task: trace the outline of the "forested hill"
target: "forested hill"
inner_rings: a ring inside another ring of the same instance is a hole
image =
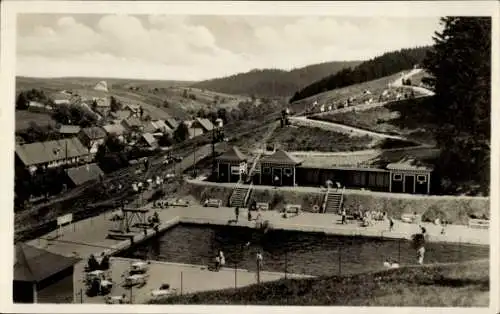
[[[426,54],[430,47],[420,47],[416,48],[404,49],[387,53],[353,67],[344,69],[336,73],[327,76],[303,88],[298,90],[290,100],[292,102],[306,98],[316,94],[343,87],[376,79],[394,74],[401,71],[413,68],[415,64],[421,64],[425,58]]]
[[[296,91],[328,75],[334,74],[343,69],[355,66],[361,63],[361,61],[336,61],[317,64],[312,65],[287,71],[275,69],[267,69],[253,70],[246,73],[240,73],[227,77],[208,80],[193,84],[192,87],[224,93],[262,97],[289,97]]]

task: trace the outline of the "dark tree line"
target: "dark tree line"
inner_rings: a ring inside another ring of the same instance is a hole
[[[97,117],[91,111],[81,106],[72,104],[70,105],[60,105],[56,107],[52,115],[53,119],[62,124],[77,125],[81,127],[89,127],[95,125],[97,121]]]
[[[360,63],[359,61],[340,61],[338,62],[332,62],[317,64],[288,71],[273,69],[260,69],[221,78],[204,81],[194,84],[193,87],[224,93],[239,95],[254,95],[258,97],[288,97],[300,88],[328,75],[350,66],[354,66]]]
[[[364,62],[353,68],[347,68],[313,83],[298,91],[294,95],[290,100],[290,103],[312,96],[316,94],[343,87],[376,79],[386,76],[392,75],[398,72],[412,68],[414,65],[422,63],[430,47],[417,47],[419,48],[403,49],[398,51],[386,53],[381,56],[375,58]]]
[[[489,189],[490,154],[490,129],[491,121],[490,117],[491,53],[491,19],[480,17],[448,17],[440,19],[445,29],[433,37],[435,44],[428,54],[423,65],[432,76],[427,81],[434,89],[436,93],[433,103],[433,112],[439,129],[436,140],[442,149],[437,171],[452,182],[479,182],[481,192],[488,193]]]
[[[18,94],[16,101],[16,109],[21,110],[27,109],[29,106],[29,102],[31,101],[35,101],[40,103],[44,105],[53,105],[53,100],[48,97],[43,90],[35,89],[30,89],[32,90],[22,91]]]

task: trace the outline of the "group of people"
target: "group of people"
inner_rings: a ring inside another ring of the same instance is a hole
[[[239,221],[240,209],[239,207],[235,207],[235,221],[236,223]],[[247,212],[247,219],[249,222],[253,220],[252,211],[249,209]],[[255,218],[257,222],[260,222],[262,218],[262,215],[259,213],[258,212],[256,217],[257,218]]]
[[[226,262],[225,256],[222,250],[219,250],[217,254],[214,259],[215,261],[215,265],[214,270],[218,272],[221,268],[221,267],[225,266]],[[257,271],[262,269],[263,261],[263,256],[261,251],[259,250],[256,254]],[[247,247],[251,245],[249,241],[245,246]]]

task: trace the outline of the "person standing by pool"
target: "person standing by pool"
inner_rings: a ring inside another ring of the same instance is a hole
[[[236,222],[238,222],[239,214],[239,207],[236,207],[235,210],[235,218]]]
[[[394,227],[394,221],[391,216],[389,219],[389,231],[393,231]]]
[[[257,273],[257,282],[260,283],[260,273],[262,269],[263,259],[262,252],[261,254],[260,250],[259,250],[256,255]]]
[[[422,246],[417,250],[417,254],[418,262],[420,265],[423,265],[425,252],[425,248],[426,247]]]
[[[221,267],[225,265],[225,258],[224,254],[222,250],[220,250],[219,253],[220,263],[220,267]]]
[[[251,211],[252,210],[248,209],[248,214],[247,215],[248,221],[251,221],[252,220],[252,216]]]
[[[346,212],[345,207],[343,210],[342,208],[341,214],[341,218],[342,218],[341,222],[342,224],[346,224],[347,223],[346,220]]]
[[[216,255],[215,260],[215,271],[219,271],[220,267],[220,255]]]

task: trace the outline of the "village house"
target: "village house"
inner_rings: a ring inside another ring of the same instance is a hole
[[[155,137],[150,133],[144,133],[138,141],[137,144],[138,146],[150,149],[154,149],[158,148],[158,143]]]
[[[72,188],[76,187],[90,181],[97,181],[104,176],[104,172],[100,169],[96,163],[92,163],[77,167],[69,168],[65,170],[67,177],[68,186]]]
[[[141,106],[139,105],[132,104],[128,104],[124,106],[123,110],[128,111],[129,113],[129,117],[141,118],[142,113],[143,111]]]
[[[77,136],[81,130],[81,127],[77,125],[60,125],[58,129],[59,133],[64,136],[71,137],[73,136]]]
[[[125,136],[127,132],[127,131],[123,125],[119,124],[106,124],[108,125],[104,125],[103,128],[108,136],[112,135],[117,137],[119,140],[123,141],[125,140]]]
[[[129,118],[122,121],[121,124],[125,127],[127,131],[134,134],[141,133],[144,131],[144,127],[143,123],[139,118],[133,117],[129,117]]]
[[[166,120],[165,118],[165,123],[170,129],[175,130],[178,128],[179,124],[179,122],[178,122],[173,118],[167,118]]]
[[[114,112],[110,112],[110,114],[109,115],[114,119],[121,122],[121,121],[126,119],[130,117],[131,117],[131,112],[128,110],[118,110]]]
[[[111,107],[110,104],[110,99],[107,97],[103,97],[105,98],[98,98],[94,99],[94,110],[99,114],[104,117],[107,117],[110,112]]]
[[[88,149],[81,143],[77,137],[72,137],[72,138],[42,142],[38,142],[21,145],[16,145],[15,151],[16,175],[23,171],[27,171],[31,174],[35,173],[38,169],[56,168],[65,165],[75,165],[81,163],[87,163],[90,159],[90,155]]]
[[[22,243],[15,246],[13,289],[13,301],[16,303],[74,303],[74,297],[73,274],[74,272],[74,265],[78,263],[79,259],[60,255]]]
[[[156,136],[160,136],[164,133],[173,133],[173,130],[168,127],[163,120],[157,120],[156,121],[152,121],[144,122],[144,127],[143,131],[146,133],[150,133]]]
[[[197,128],[202,129],[204,133],[212,131],[214,128],[214,126],[210,120],[205,118],[196,118],[191,124],[191,128]]]
[[[106,138],[106,133],[104,129],[100,127],[89,127],[81,130],[79,137],[83,145],[85,145],[88,149],[91,154],[96,154],[100,145],[104,143]]]

